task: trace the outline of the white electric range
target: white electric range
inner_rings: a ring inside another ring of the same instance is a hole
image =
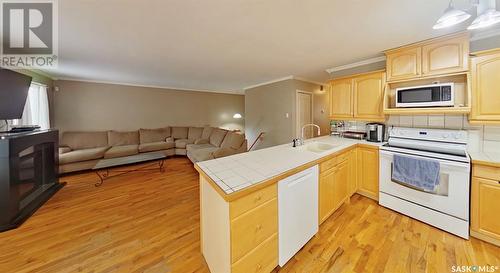
[[[467,131],[459,130],[426,129],[414,128],[391,127],[389,131],[388,143],[380,148],[380,171],[379,204],[386,207],[461,237],[468,239],[469,235],[469,220],[470,159],[466,151],[467,143]],[[439,185],[432,191],[426,191],[392,180],[393,156],[397,154],[419,159],[428,159],[438,161],[440,166],[440,178]]]

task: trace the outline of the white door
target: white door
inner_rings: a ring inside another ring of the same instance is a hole
[[[313,123],[313,94],[308,92],[301,91],[297,91],[297,97],[296,95],[297,101],[297,137],[301,137],[301,128],[306,124]],[[304,137],[305,139],[313,137],[313,127],[309,126],[304,130]]]

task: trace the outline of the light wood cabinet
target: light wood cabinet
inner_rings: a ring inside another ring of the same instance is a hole
[[[323,223],[334,211],[334,200],[333,200],[335,184],[335,166],[333,168],[324,172],[320,174],[319,183],[319,224]]]
[[[461,36],[455,38],[447,39],[442,41],[438,41],[427,44],[422,47],[422,76],[438,75],[450,73],[454,73],[468,70],[469,50],[469,41],[466,36]]]
[[[248,253],[274,234],[277,233],[278,227],[278,223],[276,220],[276,215],[278,215],[277,197],[260,206],[249,211],[236,218],[231,221],[231,237],[236,239],[231,241],[231,251],[232,255],[231,259],[233,263],[239,260]]]
[[[349,185],[348,186],[349,180],[349,165],[347,160],[345,160],[336,167],[334,178],[334,182],[333,203],[333,210],[335,210],[341,206],[350,196],[348,191]]]
[[[387,74],[387,81],[406,79],[420,77],[422,73],[421,72],[421,51],[422,51],[420,47],[414,47],[400,50],[387,54],[386,66]]]
[[[352,149],[349,153],[349,196],[351,196],[358,190],[357,173],[357,149]]]
[[[278,265],[278,208],[277,183],[260,189],[232,201],[227,201],[216,191],[218,186],[213,184],[204,175],[200,175],[200,204],[201,250],[211,272],[229,273],[248,272],[269,273]]]
[[[250,272],[255,273],[267,273],[272,272],[278,263],[278,236],[279,235],[275,234],[269,238],[256,248],[254,249],[247,255],[237,262],[232,265],[231,273],[246,273]]]
[[[383,100],[385,81],[385,73],[381,71],[377,72],[369,73],[342,79],[335,80],[331,82],[330,97],[330,118],[340,120],[349,119],[369,121],[382,121],[386,118],[383,113]]]
[[[354,107],[354,117],[365,120],[384,120],[383,107],[384,85],[385,85],[384,74],[383,72],[375,73],[357,77],[353,79]]]
[[[472,58],[471,62],[472,92],[472,106],[470,118],[470,122],[495,123],[500,123],[500,48],[498,49],[489,51],[476,57]]]
[[[329,217],[345,202],[349,200],[349,198],[353,193],[351,183],[355,182],[355,177],[352,178],[353,169],[356,165],[351,161],[356,158],[352,156],[356,149],[352,149],[324,162],[320,164],[319,193],[319,224],[323,223]]]
[[[474,166],[471,191],[471,235],[500,246],[500,217],[498,217],[498,208],[500,208],[500,168],[489,167],[485,166]]]
[[[348,119],[353,117],[353,107],[352,84],[352,79],[348,79],[340,80],[332,82],[330,93],[330,116],[334,116],[338,119]]]
[[[468,59],[469,51],[469,34],[465,33],[461,33],[428,40],[399,48],[386,51],[386,59],[387,81],[396,81],[416,79],[423,77],[429,77],[448,74],[464,72],[468,71],[469,67]]]
[[[379,188],[379,152],[377,148],[360,147],[357,152],[358,152],[357,156],[358,162],[357,166],[358,174],[358,193],[373,199],[378,200]]]

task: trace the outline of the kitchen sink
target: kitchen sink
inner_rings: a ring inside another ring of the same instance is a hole
[[[332,149],[336,147],[337,145],[328,144],[328,143],[317,142],[313,142],[305,145],[305,149],[309,151],[317,153],[321,153]]]

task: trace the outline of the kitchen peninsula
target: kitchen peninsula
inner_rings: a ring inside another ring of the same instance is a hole
[[[197,163],[195,167],[200,174],[201,228],[202,252],[211,272],[271,272],[278,264],[278,225],[278,182],[319,164],[318,225],[322,223],[355,192],[374,199],[378,197],[378,147],[383,144],[335,137],[320,137],[308,141],[302,146],[296,147],[286,144],[252,152]]]

